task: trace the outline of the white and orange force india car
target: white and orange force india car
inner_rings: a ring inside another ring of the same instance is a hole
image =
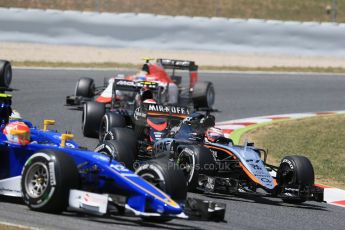
[[[230,138],[221,137],[213,142],[207,141],[204,135],[204,129],[203,125],[214,125],[214,116],[207,117],[198,113],[193,113],[183,120],[177,128],[172,131],[170,138],[164,138],[156,142],[153,149],[156,153],[169,150],[170,156],[183,170],[187,178],[189,190],[194,191],[225,193],[245,193],[262,194],[279,197],[285,202],[294,203],[301,203],[308,200],[323,201],[323,189],[314,186],[314,169],[309,159],[303,156],[292,155],[284,157],[278,167],[271,165],[266,162],[267,154],[265,150],[255,147],[253,143],[247,143],[243,145],[234,145]]]
[[[94,100],[99,103],[110,104],[114,98],[112,97],[113,85],[115,79],[123,79],[125,84],[134,84],[142,82],[153,82],[158,84],[161,88],[159,102],[163,104],[175,104],[192,105],[196,108],[212,108],[215,100],[215,94],[214,87],[212,82],[198,80],[198,66],[192,61],[164,59],[157,59],[155,63],[151,63],[152,59],[145,59],[146,61],[139,72],[133,75],[123,76],[119,75],[105,82],[104,86],[96,87],[93,79],[89,78],[83,78],[79,79],[76,85],[74,96],[67,96],[66,101],[66,105],[80,105],[87,101]],[[189,77],[189,81],[183,81],[183,77],[176,74],[182,74],[182,71],[188,71]],[[134,96],[130,97],[117,97],[116,100],[134,100]],[[167,72],[171,70],[171,74]]]

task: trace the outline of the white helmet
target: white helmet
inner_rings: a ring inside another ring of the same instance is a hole
[[[10,120],[22,120],[22,118],[19,112],[15,110],[12,110],[12,114],[10,116]]]

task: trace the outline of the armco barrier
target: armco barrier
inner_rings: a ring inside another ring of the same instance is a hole
[[[188,17],[181,16],[173,17],[148,14],[135,14],[131,13],[123,14],[101,13],[69,11],[47,10],[8,8],[0,8],[0,41],[13,42],[30,42],[39,43],[85,45],[112,47],[125,47],[155,49],[207,50],[212,51],[244,53],[269,54],[305,55],[318,56],[330,56],[345,57],[345,45],[343,41],[345,36],[345,24],[307,22],[303,23],[299,22],[257,20],[253,19],[246,20],[240,19]]]

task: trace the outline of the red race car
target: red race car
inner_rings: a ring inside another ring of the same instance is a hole
[[[66,101],[67,105],[79,105],[83,104],[87,101],[94,100],[100,103],[108,104],[112,103],[112,95],[114,80],[117,79],[125,79],[124,84],[138,84],[138,82],[155,82],[161,87],[159,98],[160,103],[165,104],[178,104],[186,106],[191,105],[197,109],[205,108],[210,109],[213,107],[215,99],[215,93],[213,83],[205,81],[204,82],[198,81],[198,66],[192,61],[165,59],[157,59],[155,63],[151,63],[152,59],[146,59],[140,71],[132,75],[124,76],[120,76],[109,79],[108,83],[103,86],[95,87],[94,79],[88,78],[83,78],[79,79],[76,86],[75,95],[71,96],[67,96]],[[179,74],[183,74],[182,71],[189,71],[189,81],[184,81],[182,75],[176,75]],[[129,97],[119,97],[115,99],[121,100]],[[131,83],[127,81],[133,81]]]

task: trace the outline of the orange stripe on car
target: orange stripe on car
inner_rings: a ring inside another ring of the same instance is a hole
[[[261,185],[264,186],[248,169],[241,163],[240,162],[240,166],[243,170],[248,176],[250,179],[256,183]],[[208,145],[206,145],[204,146],[211,149],[215,149],[220,150],[225,152],[231,156],[233,156],[235,160],[236,159],[235,155],[230,151],[229,150],[217,147]],[[275,183],[276,185],[276,182]]]
[[[172,116],[181,118],[185,118],[188,116],[186,115],[175,114],[171,113],[173,114],[154,112],[148,112],[147,115],[154,116]]]
[[[230,151],[227,149],[222,148],[208,145],[206,145],[204,146],[210,149],[214,149],[226,152],[227,154],[233,157],[235,158],[233,159],[237,159],[235,155]]]
[[[265,186],[249,171],[241,162],[240,165],[249,178],[254,182],[263,186]]]
[[[97,102],[102,103],[111,103],[112,99],[113,98],[109,97],[98,96],[96,99]]]

